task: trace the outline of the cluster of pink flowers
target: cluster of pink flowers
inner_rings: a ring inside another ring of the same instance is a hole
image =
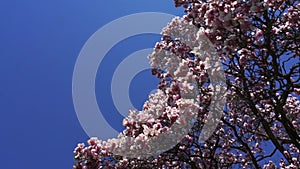
[[[91,168],[90,164],[95,164],[95,162],[90,163],[91,159],[96,160],[98,165],[104,167],[115,166],[116,168],[121,167],[126,167],[133,165],[134,161],[128,162],[133,158],[145,158],[156,155],[156,156],[170,149],[183,140],[181,138],[192,139],[187,135],[197,117],[199,110],[199,97],[198,86],[200,81],[197,74],[205,72],[205,65],[191,53],[191,47],[174,38],[178,37],[183,41],[191,42],[196,40],[196,33],[197,28],[188,22],[179,18],[175,18],[162,32],[163,35],[162,42],[156,44],[154,52],[149,56],[150,64],[153,68],[152,73],[161,79],[157,92],[150,95],[148,101],[145,102],[142,111],[130,110],[128,117],[124,118],[123,125],[126,129],[116,138],[105,141],[100,141],[93,137],[89,142],[90,147],[84,147],[84,144],[79,144],[74,152],[76,155],[75,159],[79,162],[76,167],[78,168],[83,167]],[[121,159],[117,164],[110,162],[109,157],[114,158],[114,156],[120,156]],[[168,166],[177,165],[181,162],[172,162],[164,165]],[[170,28],[177,26],[178,30]]]
[[[183,18],[175,17],[162,32],[162,40],[156,44],[153,53],[149,56],[150,64],[153,68],[152,73],[160,79],[157,92],[151,95],[141,111],[130,110],[128,117],[124,118],[123,123],[126,129],[117,138],[105,141],[100,141],[94,137],[88,141],[89,147],[79,144],[75,151],[75,160],[79,163],[73,167],[77,169],[114,168],[232,168],[296,169],[300,168],[300,24],[300,4],[298,0],[180,0],[174,0],[176,7],[182,6],[187,14]],[[226,97],[226,103],[221,98]],[[225,74],[220,73],[223,68]],[[222,113],[222,118],[217,117]],[[203,137],[203,132],[208,133]],[[213,127],[217,123],[217,128]]]

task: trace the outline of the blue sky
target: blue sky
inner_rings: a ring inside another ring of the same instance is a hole
[[[126,15],[141,12],[163,12],[182,16],[182,9],[176,9],[172,0],[116,0],[112,1],[90,0],[54,0],[50,1],[32,0],[23,1],[19,0],[0,1],[0,93],[0,138],[1,152],[0,156],[1,168],[8,169],[25,168],[23,169],[71,168],[73,161],[73,150],[77,143],[86,141],[88,138],[77,119],[72,100],[72,76],[75,63],[81,49],[90,36],[100,28],[111,21]],[[146,35],[133,37],[117,45],[108,55],[107,68],[117,63],[108,59],[116,53],[129,53],[146,47],[151,48],[160,37],[153,35]],[[137,107],[142,104],[141,100],[145,99],[155,84],[154,80],[146,70],[135,77],[130,88],[130,98]],[[109,79],[111,74],[97,75],[96,86],[96,92],[103,90],[101,80]],[[104,110],[114,112],[114,106],[107,104]],[[102,99],[110,99],[110,95],[96,96]],[[112,123],[116,128],[120,128],[119,120]],[[135,89],[138,86],[143,86],[138,93]],[[112,117],[119,115],[115,113]]]

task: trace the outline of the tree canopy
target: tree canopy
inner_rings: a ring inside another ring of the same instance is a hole
[[[213,168],[256,168],[273,169],[277,168],[296,169],[300,168],[300,45],[300,4],[297,0],[175,0],[175,7],[183,7],[185,14],[182,18],[174,18],[162,31],[162,40],[155,45],[153,53],[148,56],[152,70],[152,74],[160,79],[157,92],[151,95],[141,111],[130,110],[128,117],[124,118],[123,124],[126,129],[115,139],[104,141],[92,138],[88,141],[89,145],[79,144],[74,151],[76,163],[73,168],[78,169],[117,168]],[[160,146],[150,141],[161,137]],[[166,142],[177,143],[169,148]],[[173,133],[172,137],[164,136],[167,132]],[[192,123],[188,128],[181,129],[182,126]],[[179,140],[173,140],[176,135]],[[160,152],[152,147],[159,148]]]

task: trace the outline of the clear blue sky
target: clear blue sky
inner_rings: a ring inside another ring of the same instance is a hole
[[[77,143],[86,141],[88,137],[80,126],[75,113],[72,100],[72,74],[77,57],[83,45],[92,34],[104,25],[117,18],[139,12],[163,12],[182,16],[182,9],[174,9],[173,0],[116,0],[112,1],[92,0],[53,0],[49,1],[33,0],[12,0],[10,1],[0,1],[0,104],[0,143],[1,147],[0,160],[0,169],[34,169],[71,168],[73,161],[73,150]],[[158,36],[145,36],[128,39],[127,43],[146,44],[144,45],[126,45],[126,41],[116,47],[118,52],[136,50],[147,47],[152,48]],[[143,72],[136,77],[131,90],[142,84],[146,86],[141,93],[132,92],[130,96],[135,105],[141,105],[140,100],[148,94],[148,90],[152,88],[155,83],[145,83],[146,77],[152,78],[147,76],[149,72]],[[114,108],[109,106],[104,109],[110,110]],[[122,124],[114,123],[116,128]],[[100,84],[98,76],[96,85]],[[102,90],[100,87],[95,90]],[[106,63],[109,65],[112,61]]]

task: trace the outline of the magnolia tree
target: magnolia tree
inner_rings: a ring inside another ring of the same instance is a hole
[[[181,18],[175,18],[162,30],[162,40],[156,44],[153,52],[149,57],[152,73],[160,79],[157,92],[149,96],[141,111],[131,110],[128,117],[124,118],[123,123],[125,129],[118,138],[105,141],[92,138],[88,141],[89,145],[79,144],[74,151],[76,163],[73,169],[124,168],[241,168],[261,168],[268,169],[283,168],[296,169],[300,168],[300,61],[300,2],[295,0],[188,0],[174,0],[176,7],[184,7],[186,15]]]

